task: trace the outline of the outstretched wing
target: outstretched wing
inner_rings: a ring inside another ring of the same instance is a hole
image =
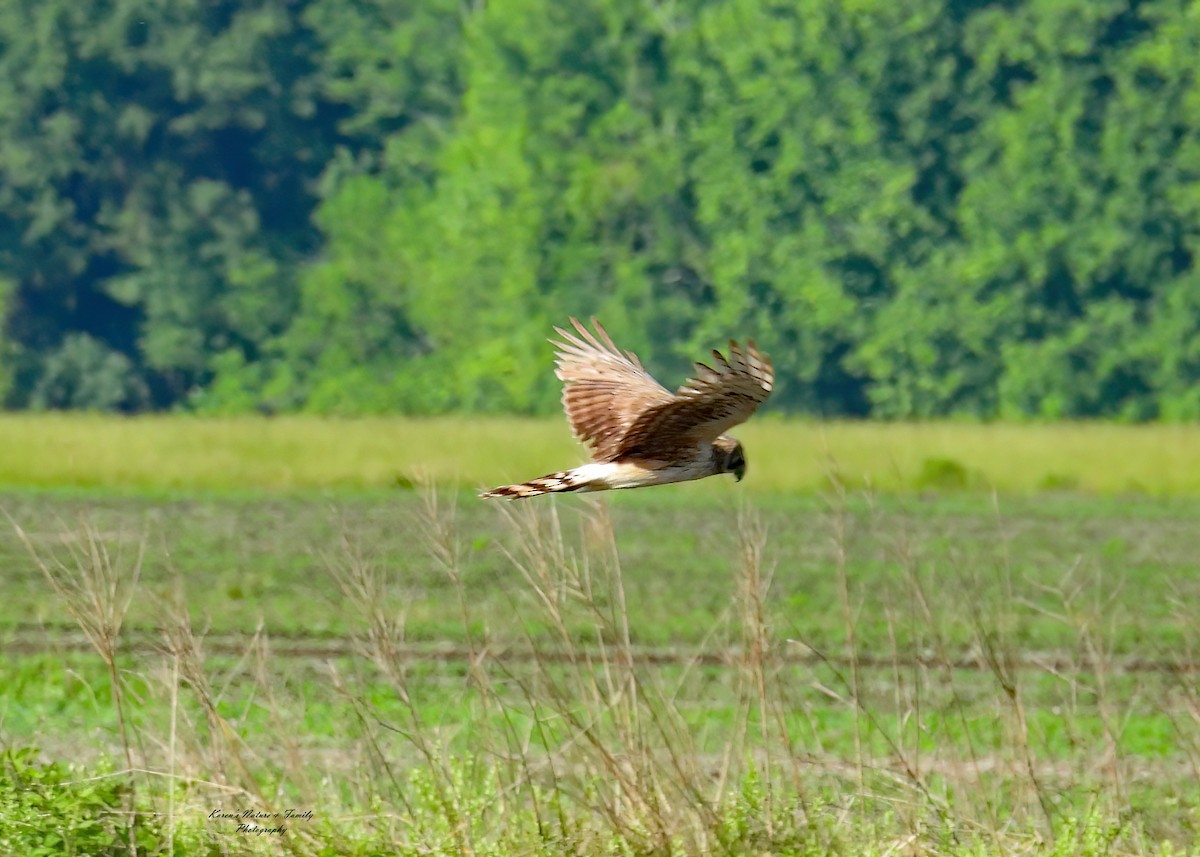
[[[576,319],[570,318],[578,336],[556,327],[560,341],[551,340],[556,347],[556,375],[564,384],[562,400],[565,412],[577,438],[591,446],[595,461],[611,461],[619,455],[623,439],[641,415],[649,409],[672,402],[675,397],[648,374],[635,355],[618,349],[602,326],[593,319],[594,334]]]
[[[773,369],[769,358],[758,351],[752,340],[745,350],[731,340],[728,360],[718,351],[713,351],[715,368],[697,362],[695,374],[668,400],[651,404],[636,419],[622,439],[614,457],[634,456],[650,458],[675,458],[680,450],[694,446],[697,442],[710,442],[734,426],[748,419],[760,404],[768,398],[773,386]]]

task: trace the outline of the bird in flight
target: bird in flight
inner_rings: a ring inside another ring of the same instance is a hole
[[[642,487],[692,480],[729,472],[740,482],[746,471],[746,459],[741,443],[724,432],[749,418],[771,393],[774,377],[771,362],[750,340],[745,349],[731,340],[728,358],[713,350],[713,367],[697,362],[694,375],[673,394],[653,379],[633,353],[619,350],[599,322],[593,319],[594,333],[572,317],[575,334],[556,327],[556,375],[563,383],[563,406],[575,436],[590,447],[593,461],[570,470],[556,472],[524,483],[497,487],[480,495],[485,498],[516,499],[557,492],[585,492]]]

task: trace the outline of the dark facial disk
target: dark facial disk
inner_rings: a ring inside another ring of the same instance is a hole
[[[747,469],[747,464],[743,448],[739,442],[729,454],[725,465],[726,472],[732,472],[735,476],[736,480],[740,482],[743,478]]]

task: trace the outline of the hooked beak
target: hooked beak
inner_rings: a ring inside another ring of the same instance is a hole
[[[735,468],[733,472],[735,476],[736,481],[739,482],[743,479],[747,469],[745,464],[743,464]]]

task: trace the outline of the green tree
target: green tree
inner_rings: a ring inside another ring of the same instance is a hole
[[[387,159],[372,174],[345,180],[323,206],[320,218],[328,239],[326,260],[305,277],[301,312],[283,344],[285,356],[271,389],[294,393],[315,409],[530,410],[551,408],[559,395],[546,369],[546,335],[569,314],[602,313],[631,346],[661,342],[646,335],[670,319],[670,293],[696,289],[696,278],[684,270],[677,218],[688,216],[679,199],[682,169],[665,125],[656,87],[663,72],[662,33],[645,25],[642,2],[593,2],[568,6],[543,0],[523,0],[481,8],[463,19],[459,73],[463,88],[450,133],[434,148],[423,128],[447,125],[440,114],[404,124],[387,139]],[[370,211],[374,234],[366,241],[349,217],[352,211]],[[378,309],[374,324],[345,323]]]
[[[0,16],[0,242],[0,394],[8,406],[348,412],[551,411],[558,397],[545,337],[569,316],[598,316],[663,379],[682,378],[692,358],[731,335],[755,337],[775,358],[779,383],[771,407],[828,415],[1184,419],[1200,417],[1200,99],[1194,57],[1200,54],[1200,20],[1194,0],[968,0],[820,0],[800,6],[781,0],[507,0],[464,4],[456,0],[182,0],[168,4],[11,0]]]
[[[759,331],[777,359],[780,404],[829,415],[865,413],[873,390],[872,365],[859,351],[900,281],[925,264],[952,228],[947,213],[957,184],[944,163],[957,141],[946,130],[965,123],[953,99],[962,71],[957,53],[958,23],[939,3],[923,0],[813,4],[804,8],[774,0],[732,0],[705,8],[692,32],[678,43],[678,65],[695,92],[687,132],[691,178],[708,254],[704,275],[715,296],[693,348],[733,330]]]
[[[896,291],[864,345],[865,366],[877,379],[873,394],[877,414],[902,416],[965,412],[981,416],[1114,417],[1195,416],[1196,340],[1195,314],[1179,315],[1196,300],[1193,250],[1196,128],[1182,118],[1195,92],[1195,74],[1175,51],[1197,40],[1196,18],[1181,4],[1029,1],[1011,9],[981,9],[967,21],[964,44],[971,63],[966,90],[992,94],[954,167],[964,186],[957,198],[955,239],[940,252],[935,266]]]
[[[54,366],[77,363],[82,341],[115,353],[131,377],[127,389],[149,389],[149,400],[110,401],[110,406],[168,405],[185,400],[212,378],[214,365],[232,353],[253,362],[264,341],[289,321],[295,294],[288,286],[290,269],[314,249],[318,235],[307,217],[315,202],[313,183],[331,157],[336,136],[329,118],[337,109],[315,97],[313,76],[316,41],[301,25],[294,4],[281,0],[251,3],[187,0],[151,6],[126,0],[103,4],[14,0],[0,8],[0,74],[9,83],[0,96],[0,269],[17,283],[4,336],[19,349],[9,404],[36,404]],[[95,370],[110,374],[113,362],[101,360]]]

